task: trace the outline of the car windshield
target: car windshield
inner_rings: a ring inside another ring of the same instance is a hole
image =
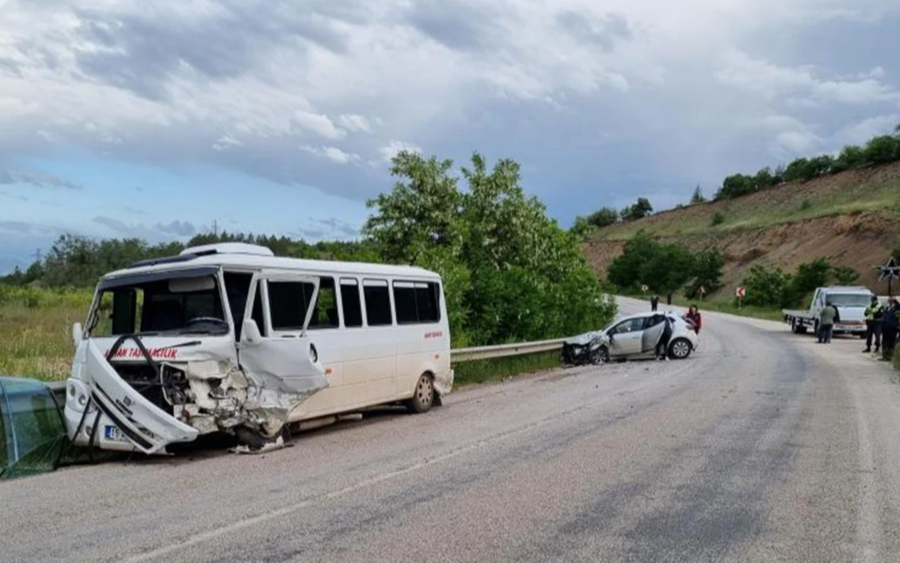
[[[228,334],[229,328],[223,310],[217,278],[211,274],[202,276],[144,280],[116,285],[102,290],[98,304],[90,316],[89,334],[94,337],[115,336],[126,334],[152,335],[157,334],[173,335],[180,334]]]
[[[866,307],[870,304],[871,298],[870,294],[858,293],[848,293],[846,294],[832,294],[828,295],[827,300],[833,305],[839,307]]]

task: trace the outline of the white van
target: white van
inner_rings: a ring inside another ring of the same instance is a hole
[[[438,274],[416,267],[278,258],[267,248],[240,242],[186,248],[179,256],[145,261],[101,277],[85,326],[73,326],[76,354],[67,388],[65,417],[72,442],[111,450],[165,453],[169,444],[194,441],[199,435],[225,431],[236,434],[244,447],[254,452],[282,444],[285,429],[296,423],[316,425],[333,421],[338,415],[381,404],[404,402],[411,412],[425,412],[451,391],[450,338],[442,280]]]

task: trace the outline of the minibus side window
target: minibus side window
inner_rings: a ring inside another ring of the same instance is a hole
[[[398,324],[412,324],[435,323],[440,320],[439,300],[440,290],[438,283],[431,283],[404,281],[397,281],[393,283],[394,300]]]
[[[385,326],[393,324],[389,288],[388,284],[386,280],[364,280],[363,286],[368,326]]]
[[[343,278],[340,280],[341,302],[344,322],[344,326],[350,328],[363,327],[362,308],[358,280],[350,278]]]
[[[340,327],[334,278],[330,277],[320,277],[320,282],[316,305],[310,322],[309,329],[328,329]]]
[[[308,283],[299,282],[268,281],[268,292],[272,329],[278,331],[287,331],[302,330],[305,321],[308,305],[308,298],[312,293],[314,286]]]

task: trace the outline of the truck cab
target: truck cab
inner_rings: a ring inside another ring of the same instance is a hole
[[[845,333],[865,335],[866,330],[865,315],[865,309],[869,306],[873,292],[862,286],[855,287],[829,287],[817,288],[813,298],[810,311],[813,315],[814,320],[818,319],[819,314],[827,303],[831,303],[838,311],[838,317],[834,326],[834,333]]]

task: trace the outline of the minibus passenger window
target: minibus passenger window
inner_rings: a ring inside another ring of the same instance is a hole
[[[268,281],[269,300],[272,328],[276,330],[288,331],[295,330],[302,330],[308,308],[307,296],[312,294],[313,285],[303,282],[282,282]]]
[[[341,281],[341,295],[342,309],[345,327],[363,327],[362,310],[358,284],[356,279],[343,278]]]
[[[393,325],[389,288],[386,281],[379,280],[377,281],[364,281],[364,294],[368,326],[378,326]]]
[[[308,328],[313,329],[339,328],[340,325],[338,317],[334,277],[321,277],[320,282],[319,291],[315,308]]]

